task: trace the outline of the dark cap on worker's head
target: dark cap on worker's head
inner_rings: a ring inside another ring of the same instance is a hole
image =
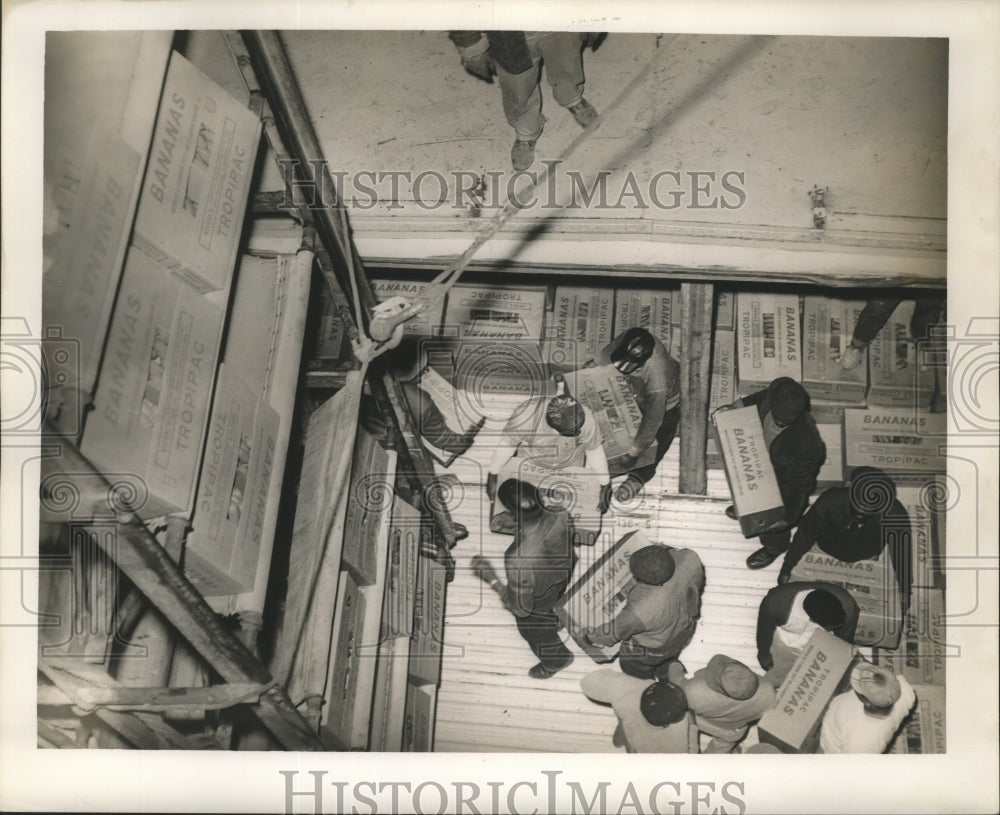
[[[827,630],[832,630],[838,628],[846,622],[846,613],[842,605],[832,593],[825,589],[816,589],[809,592],[803,600],[803,609],[811,620]]]
[[[862,661],[855,666],[851,673],[850,680],[852,689],[875,709],[883,710],[891,707],[897,702],[901,695],[901,687],[898,678],[892,670],[884,666],[877,666],[869,662]]]
[[[864,516],[882,515],[889,510],[896,498],[896,487],[891,478],[881,469],[869,466],[860,466],[853,469],[850,475],[849,495],[852,508],[856,514]]]
[[[808,409],[809,403],[808,395],[802,385],[789,377],[779,377],[769,384],[767,397],[769,402],[771,415],[775,422],[783,427],[789,425]]]
[[[707,685],[713,690],[735,700],[743,701],[752,698],[759,688],[759,677],[749,668],[741,662],[721,654],[716,654],[711,659],[705,669],[704,677]]]
[[[613,364],[625,362],[630,363],[629,367],[633,369],[641,366],[651,357],[655,347],[656,341],[654,337],[647,329],[640,327],[631,327],[622,336],[621,341],[615,349],[610,358]]]
[[[688,706],[686,697],[682,688],[668,681],[660,680],[651,684],[644,689],[640,699],[640,711],[648,723],[654,726],[663,727],[678,722],[685,716]]]
[[[630,571],[637,581],[650,585],[661,585],[665,583],[673,576],[675,568],[674,560],[668,547],[660,544],[652,544],[639,549],[630,556],[629,563]]]
[[[507,511],[513,514],[534,514],[540,512],[544,508],[537,488],[529,482],[511,478],[502,482],[497,489],[497,498]]]
[[[574,397],[566,395],[552,397],[546,406],[545,415],[547,424],[563,436],[573,437],[578,435],[585,421],[585,414],[582,406]]]

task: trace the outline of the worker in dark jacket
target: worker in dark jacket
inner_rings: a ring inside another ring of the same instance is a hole
[[[669,662],[677,658],[683,649],[692,639],[700,612],[701,594],[705,585],[704,567],[696,553],[688,549],[676,549],[660,544],[652,544],[637,550],[629,558],[629,569],[636,582],[628,591],[625,604],[612,621],[602,628],[589,631],[587,636],[594,645],[609,646],[621,640],[618,656],[622,672],[645,680],[663,676]]]
[[[908,610],[912,581],[911,558],[911,529],[908,515],[903,505],[896,499],[895,484],[882,470],[872,467],[858,467],[852,472],[850,486],[830,488],[823,492],[801,519],[783,562],[778,579],[779,584],[787,582],[799,560],[815,545],[825,554],[847,563],[877,559],[886,549],[899,587],[902,615]]]
[[[479,577],[498,593],[505,606],[515,617],[518,629],[540,661],[529,670],[529,676],[538,679],[549,678],[572,662],[573,656],[558,634],[560,625],[553,609],[565,590],[576,562],[571,521],[565,509],[544,507],[535,487],[531,483],[509,478],[498,487],[497,497],[505,508],[515,519],[515,537],[505,554],[506,586],[498,577],[488,560],[478,555],[473,557],[472,565]]]
[[[841,359],[841,367],[847,370],[855,368],[860,364],[864,352],[903,300],[897,299],[869,299],[859,315],[853,329],[852,338]],[[944,304],[943,298],[933,297],[931,298],[917,298],[914,302],[914,306],[909,325],[910,335],[915,341],[931,339],[930,329],[940,321]]]
[[[420,349],[418,341],[407,338],[394,348],[378,357],[372,365],[371,374],[377,376],[389,371],[400,382],[402,391],[415,425],[414,430],[425,440],[435,447],[455,456],[464,454],[472,445],[485,422],[485,416],[464,433],[450,428],[431,395],[418,386],[419,378],[426,365],[425,355]],[[387,430],[386,417],[373,397],[363,393],[361,400],[360,419],[363,427],[377,439],[385,441]]]
[[[767,389],[743,398],[719,410],[755,405],[763,427],[765,441],[784,505],[784,522],[781,528],[759,535],[762,548],[747,557],[747,566],[751,569],[765,568],[790,547],[790,529],[797,524],[815,487],[817,475],[825,460],[826,448],[809,411],[809,397],[802,385],[788,377],[781,377],[771,382]],[[725,511],[729,517],[736,519],[735,507],[731,506]]]
[[[612,365],[627,378],[642,414],[642,419],[627,454],[614,459],[614,467],[617,472],[629,472],[629,477],[618,489],[616,496],[621,501],[631,500],[641,486],[652,478],[658,465],[668,450],[677,430],[680,414],[680,366],[659,340],[643,327],[632,327],[615,338],[599,352],[594,362],[598,365]],[[656,441],[655,457],[652,463],[633,469],[638,458]]]
[[[759,608],[756,637],[758,661],[766,673],[764,678],[778,688],[800,653],[816,630],[825,629],[848,643],[853,642],[859,616],[859,606],[846,590],[834,584],[816,581],[788,583],[774,588],[766,594]]]
[[[452,31],[449,35],[459,52],[463,67],[471,74],[491,84],[494,73],[498,77],[507,122],[515,129],[516,138],[511,153],[513,169],[520,171],[527,170],[533,162],[535,145],[542,132],[544,122],[540,86],[540,63],[544,60],[546,75],[556,102],[570,112],[581,127],[586,127],[596,120],[597,112],[583,96],[584,86],[582,51],[584,45],[596,45],[595,35],[576,32],[490,31]]]

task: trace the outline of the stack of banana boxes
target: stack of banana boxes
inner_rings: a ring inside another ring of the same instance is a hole
[[[209,595],[251,590],[256,570],[255,551],[235,552],[234,538],[244,534],[251,542],[261,536],[258,492],[271,477],[265,461],[275,446],[275,420],[234,359],[220,370],[226,326],[233,318],[231,307],[241,234],[260,133],[259,118],[170,47],[170,37],[127,35],[114,50],[135,61],[118,131],[96,122],[87,143],[46,162],[46,190],[57,204],[59,226],[49,234],[43,301],[44,320],[78,348],[79,364],[70,385],[92,408],[84,414],[70,406],[55,415],[59,430],[78,439],[82,453],[110,480],[129,482],[132,507],[146,520],[174,513],[190,518],[196,529],[188,548],[189,577]],[[48,78],[53,116],[69,116],[81,106],[58,103],[60,93],[73,89],[73,41],[52,50],[53,60]],[[135,124],[145,118],[149,125],[142,143]]]

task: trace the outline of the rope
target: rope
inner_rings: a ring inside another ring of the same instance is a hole
[[[415,299],[412,317],[440,301],[457,282],[477,252],[522,208],[514,196],[476,236],[459,258],[435,277],[422,295]],[[657,53],[592,123],[573,139],[554,162],[546,162],[544,170],[536,177],[529,175],[530,183],[526,190],[529,195],[547,180],[552,168],[567,161],[597,129],[605,118],[619,109],[628,97],[640,86],[669,50],[669,46],[681,35],[672,35],[664,47],[658,36],[656,43]],[[355,356],[364,364],[399,344],[405,322],[398,326],[390,341],[378,343],[365,335],[351,341]],[[352,254],[345,251],[352,286],[357,326],[361,326],[361,308],[357,290]],[[347,235],[346,207],[341,200],[340,212],[343,231]],[[559,211],[565,210],[565,205],[560,205]]]

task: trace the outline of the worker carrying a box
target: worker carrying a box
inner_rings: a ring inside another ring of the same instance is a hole
[[[668,450],[676,434],[680,416],[680,366],[656,337],[644,328],[634,326],[612,340],[588,365],[612,365],[628,379],[643,417],[630,447],[626,453],[612,460],[615,473],[628,473],[628,477],[615,493],[619,501],[627,501],[634,497],[642,486],[652,478],[658,465]],[[637,460],[655,442],[654,461],[641,467],[635,467]]]
[[[784,511],[783,527],[759,535],[762,547],[747,558],[747,568],[762,569],[769,565],[790,547],[790,530],[799,520],[815,487],[817,475],[825,460],[826,447],[809,412],[809,397],[802,385],[789,377],[779,377],[771,382],[768,388],[737,400],[731,404],[720,407],[719,411],[748,406],[756,406],[762,423],[765,442],[781,495]],[[731,505],[726,510],[727,517],[737,520],[736,508]]]
[[[393,375],[399,382],[417,433],[425,442],[456,457],[465,453],[473,444],[486,419],[482,418],[463,432],[452,428],[430,394],[418,386],[419,378],[427,367],[426,353],[421,349],[420,338],[404,338],[399,345],[376,358],[371,364],[371,375],[378,377],[387,372]],[[377,439],[384,442],[387,438],[387,418],[374,398],[367,394],[362,394],[360,412],[361,425]]]
[[[715,654],[706,667],[695,672],[690,678],[686,678],[684,666],[678,660],[670,663],[667,673],[668,679],[683,689],[689,708],[694,714],[697,730],[713,737],[704,752],[718,754],[732,753],[747,734],[749,727],[775,704],[776,689],[741,662],[722,654]]]
[[[635,551],[629,559],[629,569],[635,581],[627,591],[624,605],[615,617],[601,628],[589,630],[586,637],[596,646],[609,646],[620,641],[619,662],[623,673],[642,679],[665,676],[668,663],[676,659],[691,640],[700,614],[701,594],[705,585],[704,568],[697,554],[690,549],[676,549],[660,544],[652,544]]]
[[[515,537],[505,554],[506,585],[499,579],[489,560],[478,555],[472,557],[472,566],[480,578],[496,591],[505,606],[515,617],[518,630],[540,661],[529,670],[529,676],[536,679],[547,679],[570,664],[574,657],[559,636],[560,624],[553,608],[565,591],[576,562],[572,525],[565,509],[544,506],[535,486],[525,481],[507,479],[498,488],[497,497],[515,520]]]
[[[765,596],[759,608],[756,635],[758,663],[766,671],[765,679],[775,687],[779,687],[794,664],[796,659],[815,631],[823,629],[849,643],[853,641],[860,613],[857,603],[845,589],[836,585],[817,581],[788,583],[771,589]]]
[[[897,676],[890,668],[861,661],[852,670],[850,677],[851,690],[832,698],[821,725],[819,752],[830,754],[879,754],[885,751],[897,730],[916,702],[915,691],[904,677]]]
[[[509,419],[495,448],[489,467],[485,489],[491,502],[495,500],[498,474],[509,459],[516,455],[544,469],[559,470],[584,466],[591,471],[601,486],[597,510],[602,514],[607,511],[611,500],[610,477],[601,437],[593,414],[569,394],[562,394],[551,397],[543,396],[530,398],[517,407]]]
[[[629,753],[698,753],[697,734],[683,689],[670,682],[641,680],[610,669],[600,669],[589,674],[580,681],[583,692],[593,701],[611,705],[618,719],[618,723],[612,739],[614,746],[624,746]]]
[[[849,370],[855,368],[860,364],[865,350],[878,334],[903,299],[873,299],[867,301],[865,306],[859,314],[853,330],[851,342],[846,348],[840,361],[842,369]],[[915,340],[930,338],[930,327],[937,324],[941,319],[944,302],[943,298],[918,298],[914,300],[914,308],[909,325],[911,338]]]
[[[846,563],[877,559],[887,549],[898,582],[903,616],[908,609],[911,590],[911,528],[908,514],[896,497],[895,485],[885,472],[877,468],[864,466],[853,469],[849,486],[829,488],[822,493],[801,519],[783,562],[778,578],[779,584],[788,582],[796,566],[809,550],[816,547],[824,553]]]

